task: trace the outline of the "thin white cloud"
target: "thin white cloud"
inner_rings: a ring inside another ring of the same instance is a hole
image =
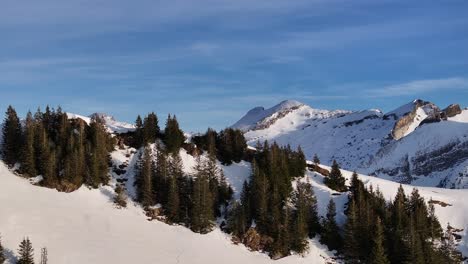
[[[454,77],[453,78],[437,79],[417,80],[404,83],[386,86],[381,88],[377,88],[370,90],[365,90],[365,95],[369,97],[391,97],[395,96],[416,95],[422,95],[426,93],[438,91],[455,90],[468,90],[468,78]]]

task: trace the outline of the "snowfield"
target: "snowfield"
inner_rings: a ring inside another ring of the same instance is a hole
[[[126,209],[116,209],[112,201],[114,194],[113,187],[107,186],[94,190],[83,187],[72,193],[61,193],[54,190],[32,185],[29,181],[11,173],[4,164],[0,161],[0,203],[5,205],[0,210],[0,229],[3,245],[7,250],[9,258],[16,254],[19,243],[26,235],[30,238],[35,249],[35,258],[39,263],[40,247],[48,247],[49,264],[100,263],[143,263],[147,264],[162,263],[253,263],[257,264],[268,263],[286,264],[291,263],[326,263],[325,259],[329,259],[331,253],[315,239],[310,241],[310,252],[305,256],[292,256],[276,261],[271,260],[266,254],[251,252],[242,245],[234,245],[228,236],[218,229],[206,235],[197,234],[182,226],[172,226],[156,221],[148,221],[141,207],[130,202]],[[235,185],[249,175],[237,175],[236,172],[246,172],[250,170],[243,163],[227,168],[226,173]],[[124,159],[126,154],[113,152],[113,159]]]

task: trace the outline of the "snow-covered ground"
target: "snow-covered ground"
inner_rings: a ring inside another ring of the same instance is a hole
[[[35,186],[28,181],[13,174],[0,161],[0,204],[7,205],[0,208],[0,231],[9,256],[15,253],[21,239],[25,236],[30,237],[36,249],[36,260],[39,256],[39,248],[46,246],[49,252],[50,263],[227,263],[279,263],[325,263],[330,260],[331,253],[315,239],[310,241],[310,252],[304,256],[292,256],[276,261],[271,260],[263,253],[251,252],[241,245],[234,245],[228,236],[217,229],[206,235],[195,234],[185,227],[177,226],[170,226],[158,221],[147,221],[141,207],[131,202],[126,209],[116,209],[112,201],[114,194],[113,187],[117,178],[128,178],[127,187],[131,193],[134,173],[133,169],[138,153],[135,149],[128,148],[112,152],[112,159],[115,165],[128,164],[125,174],[118,176],[114,174],[111,186],[106,186],[93,190],[83,187],[72,193],[61,193],[54,190]],[[460,249],[468,256],[468,242],[466,234],[468,227],[468,190],[455,190],[421,187],[420,192],[427,199],[432,199],[450,204],[447,208],[436,204],[436,213],[444,227],[449,223],[455,227],[464,229]],[[323,176],[317,173],[308,171],[302,180],[310,179],[318,200],[318,209],[320,217],[325,215],[328,201],[333,198],[337,205],[337,222],[343,225],[345,221],[344,209],[347,199],[346,194],[337,194],[323,184]],[[242,184],[250,175],[250,164],[246,161],[228,166],[221,166],[229,182],[233,187],[238,197]],[[393,198],[399,185],[395,182],[363,175],[359,175],[365,184],[380,188],[384,195],[389,200]],[[181,154],[185,170],[188,174],[196,161],[182,149]],[[408,195],[414,186],[403,185]],[[351,178],[351,172],[342,171],[346,178]]]

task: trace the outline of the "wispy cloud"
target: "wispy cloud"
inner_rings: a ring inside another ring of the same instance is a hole
[[[468,78],[454,77],[453,78],[437,79],[417,80],[404,83],[396,84],[370,90],[366,90],[364,94],[370,97],[392,97],[410,95],[423,95],[427,93],[439,91],[458,90],[468,90]]]

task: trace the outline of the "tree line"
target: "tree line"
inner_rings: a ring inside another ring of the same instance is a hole
[[[94,116],[89,124],[80,119],[69,119],[59,106],[56,110],[47,107],[43,113],[39,108],[34,115],[28,111],[25,121],[21,123],[14,108],[10,105],[7,110],[4,125],[2,129],[3,138],[2,147],[2,157],[7,165],[12,166],[19,163],[18,171],[29,178],[41,175],[43,179],[40,184],[47,187],[56,188],[61,191],[72,191],[84,184],[94,188],[109,181],[108,169],[110,160],[109,153],[114,149],[114,141],[106,130],[104,123],[98,116]]]

